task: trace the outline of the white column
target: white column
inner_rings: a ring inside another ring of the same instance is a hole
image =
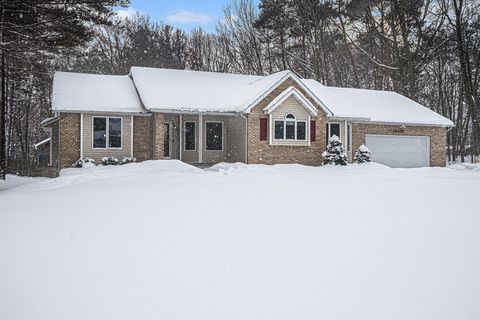
[[[184,126],[183,121],[183,117],[180,113],[179,118],[179,160],[182,161],[182,155],[184,142],[183,141],[183,132]]]
[[[134,155],[134,149],[133,151],[134,145],[134,118],[132,114],[131,117],[130,122],[131,120],[130,127],[131,132],[130,136],[131,142],[130,140],[131,156],[133,159]]]
[[[201,114],[199,114],[199,125],[198,132],[199,130],[198,145],[198,162],[201,163],[203,162],[203,115]]]
[[[83,113],[81,113],[80,116],[80,159],[83,159],[83,154],[84,150],[83,143],[83,137],[84,129],[83,118]]]

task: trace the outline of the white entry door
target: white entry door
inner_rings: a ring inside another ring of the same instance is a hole
[[[372,161],[395,168],[404,168],[427,167],[430,165],[430,137],[426,136],[405,136],[383,135],[376,135],[366,134],[366,145],[372,153]]]

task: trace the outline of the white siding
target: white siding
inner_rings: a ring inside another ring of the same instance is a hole
[[[82,135],[83,141],[83,158],[92,158],[98,163],[100,163],[103,157],[112,156],[118,158],[120,162],[125,157],[130,157],[132,153],[131,146],[131,115],[126,116],[110,114],[95,115],[89,114],[83,114],[83,131]],[[93,117],[113,117],[122,118],[122,149],[93,149]]]

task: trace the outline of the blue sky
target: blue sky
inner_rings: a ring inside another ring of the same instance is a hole
[[[126,17],[133,14],[137,11],[147,14],[155,20],[164,22],[186,31],[189,31],[200,26],[205,30],[210,31],[214,31],[216,22],[223,17],[223,9],[231,0],[131,0],[130,8],[118,10],[120,16]],[[254,0],[254,3],[258,4],[259,0]]]

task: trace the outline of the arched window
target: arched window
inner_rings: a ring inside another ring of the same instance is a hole
[[[275,125],[274,132],[275,132],[274,137],[275,140],[291,140],[306,141],[307,137],[306,133],[307,127],[307,121],[297,120],[296,116],[292,113],[288,113],[283,120],[274,120],[274,127]]]

